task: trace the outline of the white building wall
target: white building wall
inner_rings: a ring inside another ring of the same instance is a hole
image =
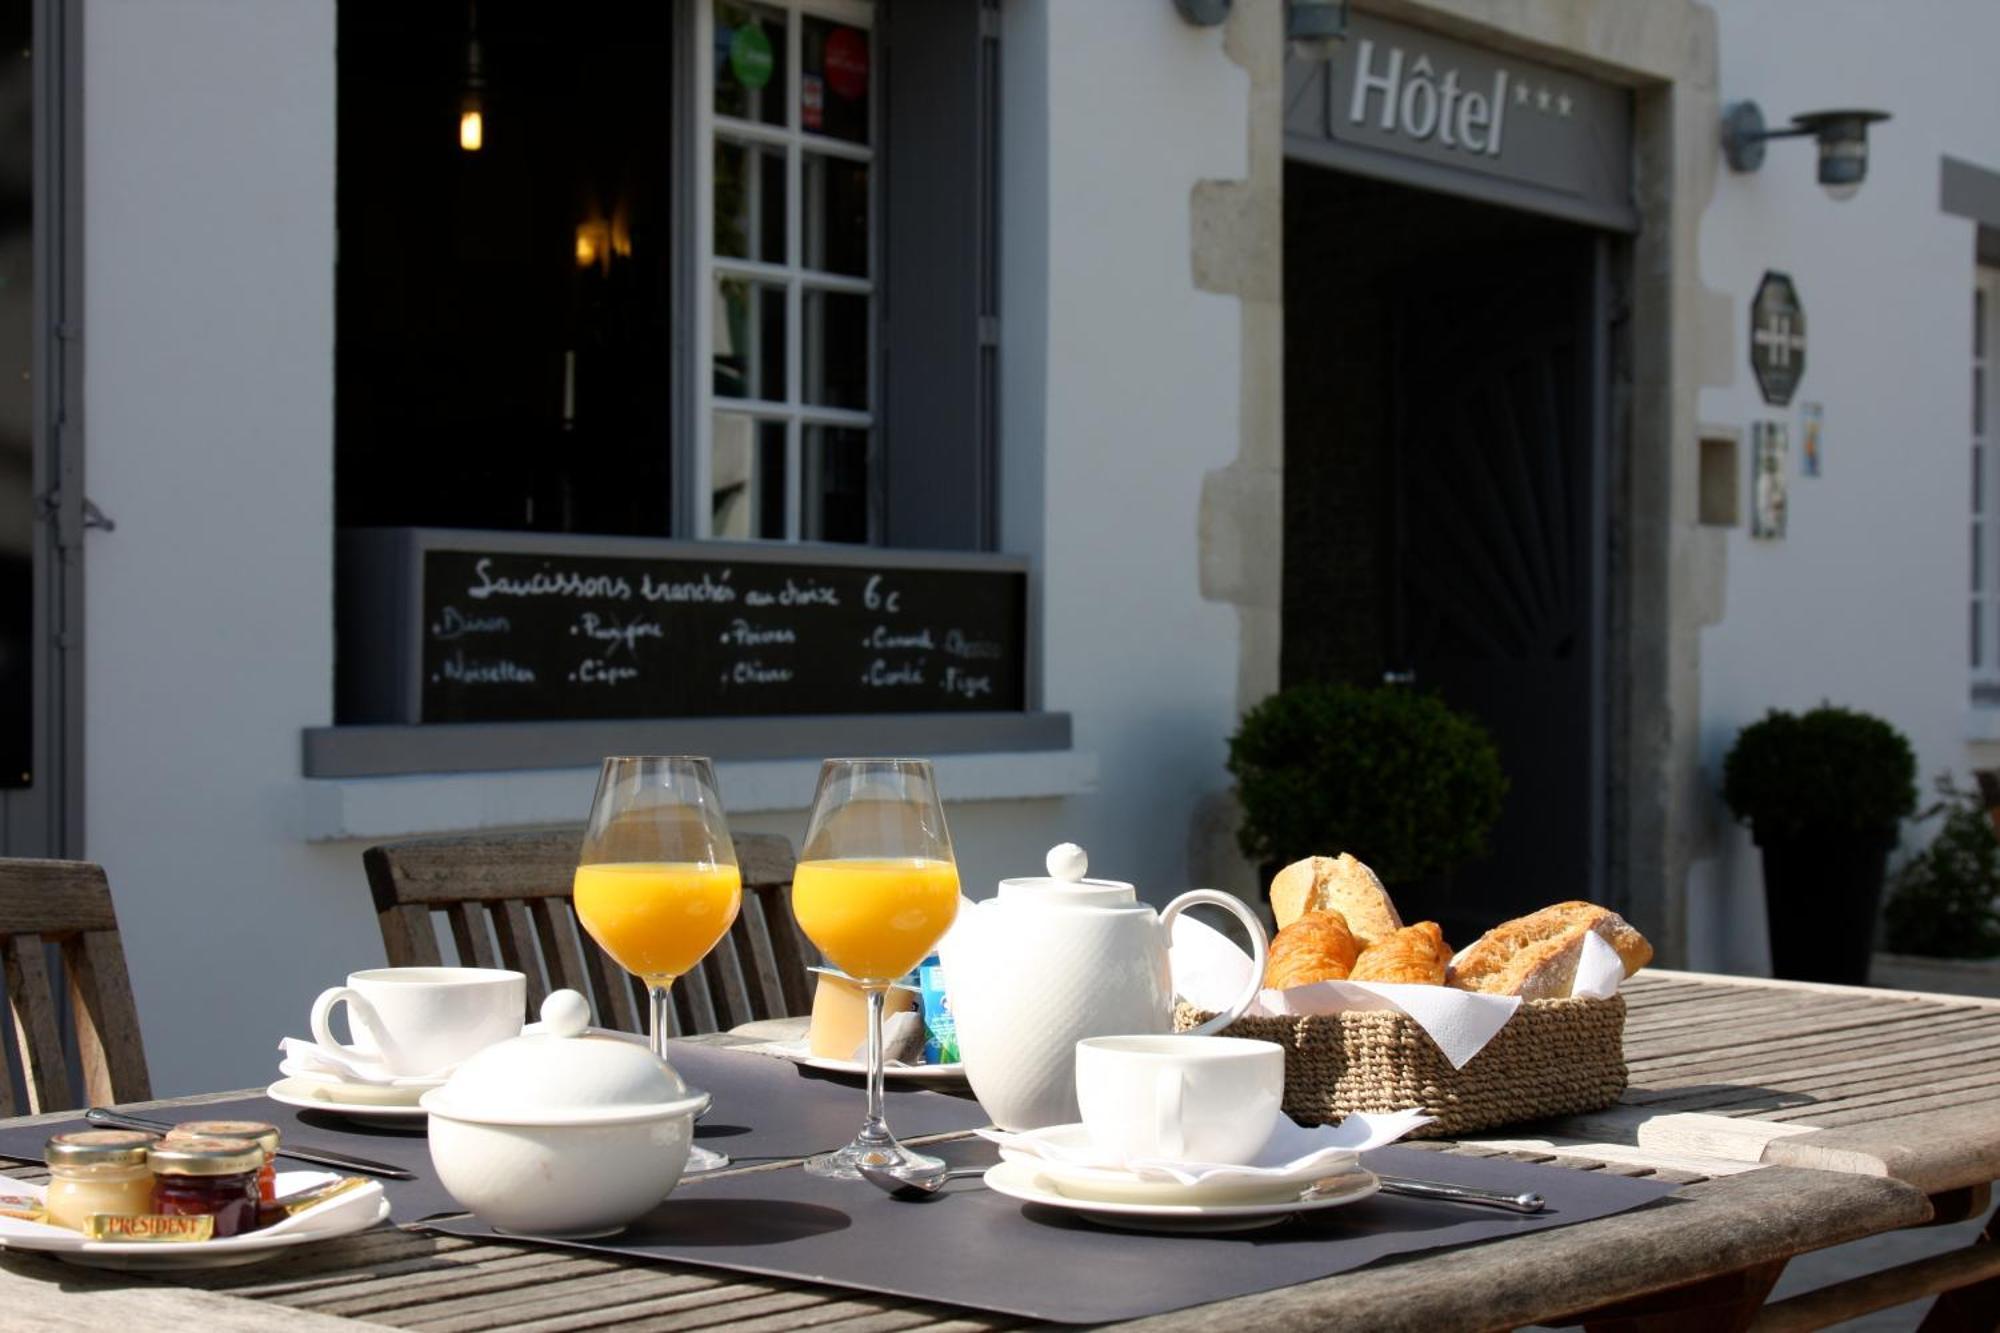
[[[1755,99],[1773,127],[1802,111],[1845,106],[1882,107],[1895,118],[1871,131],[1869,177],[1856,198],[1835,203],[1818,188],[1811,140],[1771,142],[1763,169],[1742,176],[1723,169],[1701,231],[1701,281],[1729,294],[1739,312],[1732,387],[1702,392],[1702,421],[1742,428],[1743,526],[1728,535],[1725,617],[1703,633],[1701,686],[1704,772],[1718,789],[1722,759],[1740,728],[1775,706],[1797,711],[1825,700],[1879,714],[1904,731],[1917,749],[1926,803],[1932,775],[1993,763],[2000,751],[1967,743],[1967,629],[1971,298],[1975,226],[1939,210],[1940,154],[2000,170],[2000,81],[1993,77],[1993,52],[2000,49],[2000,10],[1977,0],[1933,0],[1921,6],[1882,5],[1871,0],[1724,0],[1718,3],[1722,100]],[[1753,973],[1769,969],[1759,863],[1747,835],[1715,800],[1716,853],[1690,874],[1690,932],[1694,965]],[[1764,405],[1748,367],[1748,305],[1766,268],[1791,274],[1809,322],[1808,368],[1789,410]],[[1766,418],[1790,423],[1789,533],[1778,542],[1748,536],[1750,424]],[[1824,404],[1823,476],[1800,475],[1800,402]]]
[[[121,918],[156,1091],[162,1095],[267,1082],[278,1036],[301,1031],[311,996],[352,969],[382,962],[355,838],[338,839],[342,812],[391,809],[418,831],[582,819],[590,772],[310,783],[299,775],[300,730],[331,721],[335,0],[106,0],[88,8],[85,41],[85,328],[90,493],[119,526],[91,536],[86,574],[85,854],[107,866]],[[983,897],[998,876],[1034,871],[1052,841],[1084,841],[1099,872],[1135,880],[1156,901],[1185,885],[1189,816],[1197,796],[1219,786],[1236,685],[1236,615],[1198,595],[1195,529],[1201,477],[1237,454],[1239,343],[1236,300],[1194,291],[1188,202],[1195,181],[1246,172],[1247,76],[1224,56],[1218,31],[1188,28],[1167,4],[1017,0],[1006,7],[1003,441],[1006,545],[1036,556],[1044,614],[1046,707],[1074,712],[1079,758],[1050,780],[1048,792],[1088,791],[1098,757],[1096,795],[957,803],[950,811],[968,891]],[[765,802],[736,824],[800,837],[805,816]],[[991,787],[1034,793],[1003,760]]]

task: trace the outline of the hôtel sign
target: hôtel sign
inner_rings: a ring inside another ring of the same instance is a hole
[[[1286,85],[1286,144],[1289,155],[1329,166],[1627,230],[1637,226],[1631,199],[1631,96],[1628,90],[1571,71],[1483,48],[1368,15],[1355,14],[1347,40],[1328,62],[1288,62]]]

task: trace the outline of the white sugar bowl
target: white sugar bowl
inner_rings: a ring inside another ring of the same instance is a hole
[[[567,990],[552,993],[542,1007],[544,1033],[505,1040],[481,1050],[460,1065],[446,1084],[423,1095],[419,1103],[429,1114],[429,1147],[440,1181],[456,1201],[501,1231],[571,1237],[612,1234],[668,1197],[685,1169],[696,1115],[708,1098],[691,1094],[678,1075],[643,1046],[610,1036],[585,1036],[589,1008],[581,995]]]

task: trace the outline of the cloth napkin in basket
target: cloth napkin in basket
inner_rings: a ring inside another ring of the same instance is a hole
[[[1289,1179],[1311,1172],[1332,1175],[1351,1167],[1359,1153],[1387,1145],[1434,1118],[1415,1109],[1388,1113],[1352,1113],[1337,1125],[1299,1126],[1281,1113],[1271,1139],[1251,1164],[1210,1163],[1147,1158],[1124,1158],[1097,1148],[1086,1139],[1074,1137],[1073,1129],[1059,1141],[1047,1130],[1013,1132],[985,1128],[975,1132],[1002,1148],[1041,1160],[1074,1166],[1123,1171],[1144,1180],[1173,1181],[1183,1185]]]

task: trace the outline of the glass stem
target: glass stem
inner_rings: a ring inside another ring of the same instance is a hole
[[[871,984],[866,991],[868,1009],[867,1042],[867,1109],[864,1123],[857,1141],[868,1144],[889,1143],[894,1142],[885,1124],[883,1101],[884,1046],[882,1032],[886,987]]]
[[[671,978],[663,982],[654,983],[649,986],[650,1011],[649,1041],[653,1054],[664,1062],[668,1058],[667,1043],[668,1039]]]

